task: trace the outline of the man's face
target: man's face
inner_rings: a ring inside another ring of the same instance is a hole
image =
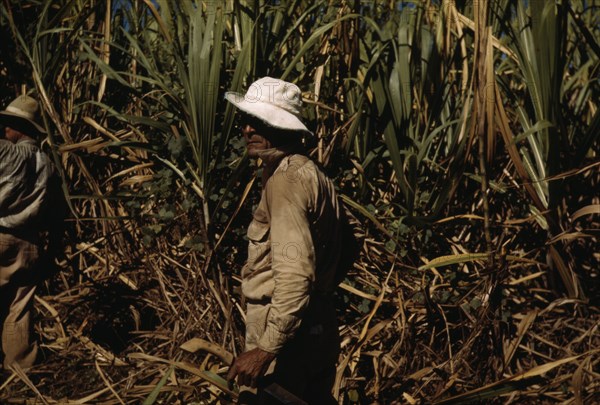
[[[22,133],[21,132],[9,127],[5,127],[4,131],[5,133],[5,139],[6,139],[11,142],[15,143],[24,136],[26,135]]]
[[[241,131],[246,143],[247,150],[249,157],[254,158],[258,157],[258,153],[263,150],[269,149],[275,146],[269,133],[270,131],[267,125],[265,125],[262,121],[247,114],[241,114]]]

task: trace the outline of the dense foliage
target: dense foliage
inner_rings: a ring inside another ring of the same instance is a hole
[[[238,275],[245,258],[245,228],[259,196],[259,181],[237,133],[235,110],[222,98],[226,90],[242,91],[256,78],[267,75],[292,81],[305,91],[306,120],[317,136],[310,153],[335,180],[360,229],[361,257],[337,292],[343,342],[334,393],[347,403],[466,403],[471,401],[588,403],[599,394],[599,195],[600,5],[599,1],[493,0],[464,1],[266,0],[105,0],[5,1],[0,4],[0,97],[3,107],[20,92],[31,91],[40,99],[49,136],[44,144],[60,169],[72,215],[64,255],[38,294],[38,333],[46,357],[27,377],[15,374],[0,386],[0,400],[15,401],[134,403],[227,403],[235,396],[222,381],[227,359],[242,348],[243,314]],[[183,344],[193,338],[202,339],[196,352]]]

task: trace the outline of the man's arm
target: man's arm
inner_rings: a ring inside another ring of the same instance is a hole
[[[306,179],[301,177],[302,173],[286,173],[281,171],[274,174],[265,188],[267,207],[270,214],[272,267],[274,280],[274,290],[265,331],[256,343],[258,347],[239,356],[229,371],[227,378],[231,381],[237,376],[239,384],[255,387],[259,378],[267,371],[268,367],[284,345],[294,336],[301,322],[303,314],[309,302],[311,287],[315,277],[315,265],[314,248],[307,214],[309,202],[309,193],[303,184]]]
[[[312,286],[315,278],[315,254],[308,216],[309,192],[305,186],[307,179],[303,177],[302,169],[290,167],[287,171],[277,171],[270,180],[266,190],[267,208],[270,214],[270,235],[272,255],[272,267],[274,282],[274,288],[265,331],[256,344],[260,349],[275,354],[279,352],[286,342],[294,336],[301,322],[305,310],[308,305]]]

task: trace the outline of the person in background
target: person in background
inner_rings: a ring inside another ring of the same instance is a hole
[[[302,101],[300,89],[294,84],[265,76],[252,84],[245,95],[229,92],[224,97],[241,111],[241,131],[246,143],[248,155],[252,158],[260,158],[263,167],[261,200],[254,212],[247,234],[249,240],[248,259],[242,270],[242,291],[246,304],[246,324],[245,351],[234,361],[226,378],[231,382],[236,378],[240,388],[239,403],[269,403],[276,399],[269,394],[281,389],[309,404],[337,404],[331,393],[336,373],[335,365],[339,354],[340,346],[333,296],[333,292],[337,285],[336,272],[342,257],[342,233],[345,214],[332,182],[303,151],[303,138],[313,136],[301,120]]]
[[[26,95],[18,97],[0,112],[0,126],[4,128],[0,134],[0,314],[1,348],[0,356],[3,368],[8,371],[17,363],[22,369],[30,368],[35,362],[38,348],[32,333],[31,315],[36,287],[44,275],[44,270],[40,265],[40,257],[44,255],[45,240],[41,235],[54,229],[47,229],[54,223],[60,223],[62,208],[59,203],[62,195],[58,178],[51,160],[40,148],[39,141],[47,132],[36,120],[39,106],[35,99]],[[47,245],[54,247],[59,237],[52,237]]]

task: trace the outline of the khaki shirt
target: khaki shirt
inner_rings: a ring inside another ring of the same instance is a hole
[[[48,184],[54,172],[52,163],[49,158],[37,145],[34,141],[28,140],[21,141],[16,144],[4,139],[0,139],[0,233],[3,229],[13,231],[30,231],[38,229],[42,220],[42,210],[48,198]]]
[[[294,336],[302,321],[312,296],[331,295],[335,287],[334,278],[341,252],[340,212],[342,208],[333,184],[314,162],[302,155],[294,154],[285,156],[285,152],[271,150],[272,154],[265,159],[266,163],[261,200],[253,215],[247,234],[249,240],[248,259],[242,271],[242,292],[250,304],[268,303],[269,307],[264,327],[259,328],[256,345],[263,350],[277,354],[286,342]]]

